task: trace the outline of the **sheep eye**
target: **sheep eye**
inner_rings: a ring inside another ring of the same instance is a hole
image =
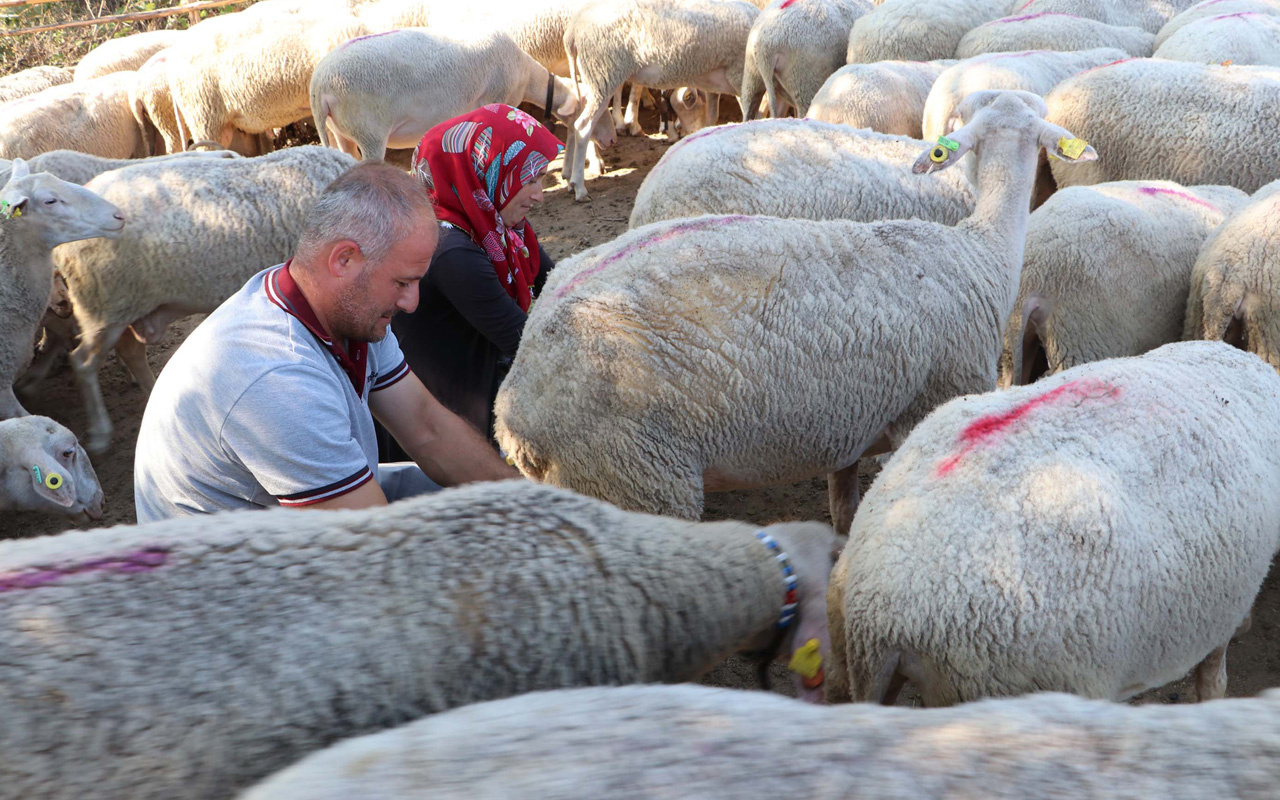
[[[63,451],[62,456],[65,459],[69,460],[74,457],[75,453],[75,448],[70,448]]]
[[[58,201],[56,198],[52,198],[45,201],[44,202],[45,205],[52,205],[57,203]]]

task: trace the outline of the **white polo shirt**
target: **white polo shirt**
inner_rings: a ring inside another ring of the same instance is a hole
[[[134,489],[138,522],[201,513],[279,505],[304,506],[342,495],[377,477],[377,442],[368,403],[369,393],[390,387],[410,373],[393,332],[377,343],[350,342],[350,354],[335,346],[295,283],[286,263],[260,272],[215,311],[182,343],[160,375],[144,412],[135,455]]]

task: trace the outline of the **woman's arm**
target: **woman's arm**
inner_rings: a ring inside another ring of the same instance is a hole
[[[517,349],[527,315],[506,292],[491,262],[477,246],[451,248],[438,255],[429,268],[427,278],[450,301],[463,317],[505,355],[513,356]]]

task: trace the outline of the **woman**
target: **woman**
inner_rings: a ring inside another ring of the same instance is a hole
[[[443,404],[492,437],[493,401],[506,368],[517,349],[528,310],[554,263],[539,244],[524,215],[542,200],[542,180],[550,161],[564,148],[558,138],[526,113],[508,105],[492,104],[435,126],[424,136],[414,154],[413,169],[427,186],[441,225],[439,245],[420,287],[420,301],[415,313],[397,315],[391,324],[412,370]]]

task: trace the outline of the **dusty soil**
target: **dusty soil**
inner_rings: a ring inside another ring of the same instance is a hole
[[[624,232],[636,192],[648,171],[669,145],[663,137],[621,138],[618,146],[605,155],[607,170],[603,177],[587,182],[594,202],[576,205],[564,182],[550,183],[545,203],[530,216],[547,251],[557,260],[611,239]],[[134,522],[132,474],[135,441],[146,398],[112,354],[101,369],[102,388],[115,428],[114,449],[94,462],[107,497],[107,511],[101,526]],[[1229,695],[1246,697],[1280,684],[1280,572],[1273,571],[1263,586],[1254,611],[1253,628],[1229,650]],[[799,519],[827,519],[825,480],[814,480],[794,485],[709,495],[706,515],[708,519],[741,519],[760,524]],[[32,413],[51,416],[82,435],[87,421],[69,370],[63,369],[53,374],[35,395],[23,398]],[[0,539],[56,533],[69,527],[64,520],[31,514],[6,514],[0,521]],[[703,683],[751,689],[757,685],[755,666],[740,658],[733,658],[710,673]],[[149,360],[157,372],[202,317],[192,317],[173,326],[163,344],[149,350]],[[1186,680],[1147,693],[1138,702],[1184,702],[1194,696]],[[774,690],[791,693],[785,670],[776,663],[771,671]],[[861,476],[865,491],[878,467],[871,463]],[[907,690],[898,703],[912,705],[917,699]],[[657,128],[650,117],[646,129]]]

